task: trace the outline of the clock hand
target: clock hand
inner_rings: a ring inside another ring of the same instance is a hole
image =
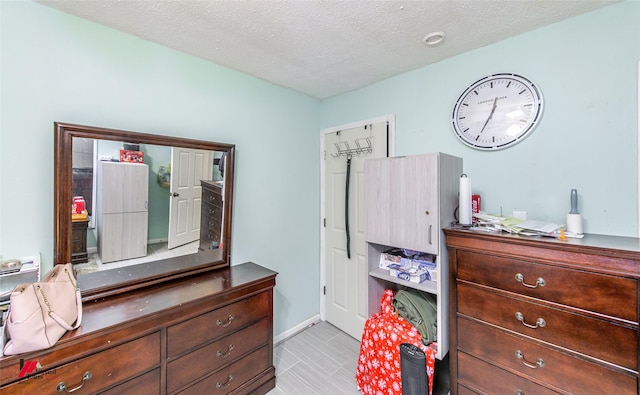
[[[494,100],[492,109],[488,117],[481,130],[478,134],[478,138],[479,137],[486,127],[489,121],[491,120],[497,106],[497,96]]]

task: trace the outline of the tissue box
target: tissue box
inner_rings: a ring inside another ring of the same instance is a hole
[[[388,268],[392,265],[402,265],[402,264],[406,265],[406,262],[404,263],[401,261],[402,257],[398,255],[396,255],[390,252],[385,252],[380,255],[379,268],[386,269],[390,269]],[[409,266],[406,267],[410,267],[410,264]]]
[[[408,269],[400,267],[400,265],[396,265],[397,267],[390,268],[390,275],[401,279],[407,281],[415,283],[421,283],[427,280],[432,280],[430,272],[426,269],[419,269],[415,267],[408,268]]]
[[[401,258],[401,264],[402,264],[407,267],[414,267],[418,269],[425,270],[432,270],[436,269],[436,263],[429,261],[421,259],[409,258]]]
[[[438,276],[437,269],[437,264],[434,262],[436,257],[430,254],[415,251],[395,248],[384,252],[380,255],[379,268],[385,269],[390,271],[390,275],[408,281],[416,283],[420,283],[428,280],[433,281],[437,281]]]

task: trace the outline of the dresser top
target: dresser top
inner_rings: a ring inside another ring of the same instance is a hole
[[[459,248],[476,248],[490,252],[509,252],[524,258],[547,259],[566,262],[567,266],[580,267],[590,266],[594,269],[615,274],[627,275],[640,278],[640,238],[605,235],[587,234],[582,238],[570,238],[564,241],[552,237],[534,236],[523,236],[506,233],[479,231],[457,228],[444,228],[447,246]],[[586,254],[592,257],[599,257],[598,260],[589,259],[589,263],[585,258]]]
[[[572,246],[592,248],[600,248],[630,252],[640,253],[640,238],[618,236],[594,234],[585,234],[583,238],[569,238],[563,241],[553,237],[535,236],[522,236],[505,232],[495,232],[479,231],[455,228],[444,228],[445,234],[454,234],[459,232],[463,234],[483,236],[504,238],[512,240],[519,240],[524,242],[547,243],[557,246]]]

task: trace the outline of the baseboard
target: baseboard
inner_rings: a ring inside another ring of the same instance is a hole
[[[307,328],[319,322],[320,320],[320,316],[321,315],[317,314],[293,327],[281,333],[274,337],[274,346],[275,346],[289,338],[297,334]]]

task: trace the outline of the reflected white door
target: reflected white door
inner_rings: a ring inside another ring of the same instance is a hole
[[[198,240],[200,236],[201,198],[201,180],[211,180],[213,170],[213,154],[209,151],[180,148],[172,148],[170,194],[170,208],[168,242],[168,248],[170,249]]]
[[[366,260],[366,246],[364,235],[364,160],[371,158],[387,157],[387,122],[375,124],[325,134],[325,216],[326,220],[325,231],[325,244],[326,320],[355,338],[360,340],[365,321],[368,317],[368,272]],[[337,155],[338,150],[355,149],[359,143],[360,147],[366,147],[368,138],[372,149],[370,153],[352,153],[350,164],[348,204],[348,215],[350,242],[350,258],[347,249],[346,207],[347,155]]]

